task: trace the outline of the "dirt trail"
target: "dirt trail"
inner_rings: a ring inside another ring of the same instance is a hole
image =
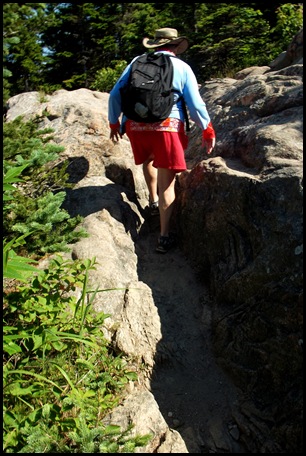
[[[151,378],[151,390],[168,425],[179,432],[183,438],[190,453],[242,453],[246,452],[237,442],[239,432],[231,416],[231,408],[237,400],[239,392],[217,365],[212,351],[211,336],[211,308],[208,289],[196,279],[196,274],[178,247],[164,255],[154,251],[158,234],[158,217],[145,225],[136,244],[136,252],[138,256],[138,278],[150,287],[160,316],[163,337],[157,351],[156,367]]]

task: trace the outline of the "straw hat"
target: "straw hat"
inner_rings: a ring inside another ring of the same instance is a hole
[[[176,29],[170,28],[162,28],[155,31],[154,39],[144,38],[143,41],[143,46],[149,49],[153,49],[164,46],[168,44],[178,44],[177,54],[181,54],[188,48],[189,44],[188,40],[185,36],[179,37]]]

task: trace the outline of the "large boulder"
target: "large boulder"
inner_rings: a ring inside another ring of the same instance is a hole
[[[200,148],[200,135],[197,127],[193,127],[186,155],[190,169],[180,175],[177,182],[178,201],[177,210],[177,223],[183,251],[191,258],[203,281],[209,284],[214,301],[212,322],[215,352],[219,362],[245,394],[245,401],[238,408],[236,415],[239,427],[244,429],[244,438],[251,452],[281,452],[299,447],[301,439],[302,385],[302,306],[303,246],[302,203],[303,114],[302,109],[303,95],[302,64],[298,64],[276,71],[265,68],[261,71],[246,71],[243,78],[208,81],[201,89],[212,117],[217,136],[217,144],[213,156],[207,156]]]

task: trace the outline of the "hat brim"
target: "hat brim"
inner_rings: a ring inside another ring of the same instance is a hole
[[[144,38],[143,41],[143,46],[149,49],[154,49],[165,46],[168,44],[174,45],[178,45],[177,52],[175,53],[180,54],[186,51],[189,45],[188,39],[185,37],[178,37],[180,38],[172,39],[173,40],[167,39],[161,39],[153,40],[148,38]]]

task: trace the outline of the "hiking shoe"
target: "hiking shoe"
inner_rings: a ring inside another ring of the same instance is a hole
[[[155,216],[155,215],[159,215],[159,210],[158,201],[154,202],[153,202],[149,204],[150,215]]]
[[[158,240],[158,244],[156,248],[156,251],[161,253],[165,253],[169,251],[172,248],[176,246],[176,240],[173,234],[174,233],[169,233],[169,236],[160,236]]]

